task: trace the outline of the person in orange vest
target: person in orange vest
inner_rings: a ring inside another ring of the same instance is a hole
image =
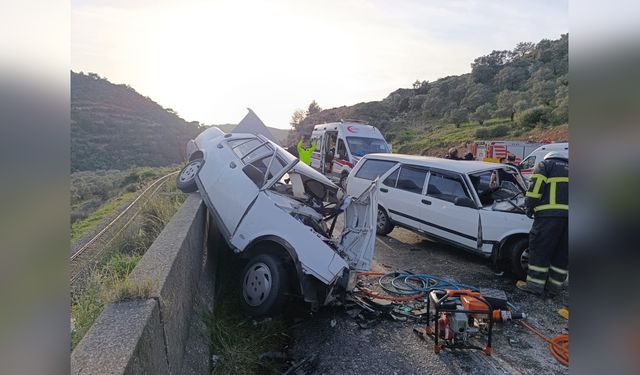
[[[315,142],[311,142],[309,147],[304,148],[303,140],[301,139],[297,144],[298,158],[304,163],[308,165],[311,165],[311,154],[315,151],[316,147],[316,146]]]

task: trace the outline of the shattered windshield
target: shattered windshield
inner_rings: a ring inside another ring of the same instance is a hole
[[[268,140],[259,138],[252,138],[248,139],[242,139],[232,140],[228,142],[236,156],[238,156],[245,166],[241,170],[260,188],[264,186],[270,179],[280,176],[285,173],[285,168],[288,170],[295,160],[291,155],[288,155],[280,150]]]
[[[346,139],[350,150],[352,155],[357,156],[364,156],[365,154],[376,153],[386,153],[390,151],[387,144],[383,139],[375,138],[361,137],[347,136]]]
[[[503,169],[496,169],[476,173],[469,175],[472,184],[483,206],[491,205],[497,200],[508,199],[517,196],[521,196],[524,191],[519,184],[515,175]]]

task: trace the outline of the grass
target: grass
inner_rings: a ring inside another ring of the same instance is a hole
[[[482,126],[476,121],[470,121],[463,123],[458,127],[453,124],[434,124],[425,127],[423,131],[419,132],[414,129],[405,129],[399,130],[396,136],[394,147],[394,152],[412,154],[429,154],[429,150],[441,149],[459,145],[466,142],[472,142],[478,139],[476,132],[479,129],[486,129],[490,131],[498,126],[506,126],[508,129],[506,135],[498,137],[488,137],[492,139],[502,139],[510,137],[520,136],[525,133],[532,130],[513,126],[509,117],[505,118],[494,118],[486,120]]]
[[[132,283],[128,277],[153,241],[162,230],[171,217],[186,198],[185,194],[176,194],[175,183],[165,185],[169,193],[157,195],[145,205],[139,217],[117,238],[104,250],[104,254],[93,270],[83,291],[74,297],[71,308],[71,314],[73,326],[71,334],[71,348],[73,349],[87,332],[107,304],[117,301],[146,298],[150,293],[152,285],[151,280],[138,284]]]
[[[283,364],[260,360],[260,354],[267,352],[282,352],[289,340],[287,333],[287,327],[283,317],[279,316],[271,318],[256,324],[252,319],[245,314],[240,305],[240,292],[235,279],[240,272],[240,265],[236,264],[229,266],[221,267],[217,282],[220,288],[219,293],[216,297],[217,303],[213,318],[209,324],[212,341],[212,353],[220,358],[219,362],[213,369],[212,374],[279,374],[284,371]]]
[[[77,221],[72,224],[70,242],[73,243],[83,235],[92,229],[106,217],[113,213],[115,209],[125,202],[133,200],[137,194],[133,192],[127,192],[105,203],[100,208],[93,212],[85,219]]]

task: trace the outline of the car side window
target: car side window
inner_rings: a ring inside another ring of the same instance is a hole
[[[534,168],[535,164],[535,159],[537,158],[533,155],[531,156],[530,156],[521,162],[521,169],[529,169]]]
[[[419,168],[408,166],[402,166],[400,170],[396,184],[396,188],[418,194],[421,194],[423,189],[427,174],[427,170]]]
[[[463,185],[462,180],[458,177],[451,176],[435,172],[432,172],[429,181],[427,189],[427,195],[436,198],[444,200],[453,203],[457,197],[469,197]]]
[[[382,175],[392,168],[397,162],[385,160],[367,159],[364,163],[359,169],[355,176],[355,177],[373,181],[378,177]]]
[[[396,184],[400,170],[400,168],[398,168],[386,178],[383,182],[384,185],[391,187],[396,187]]]

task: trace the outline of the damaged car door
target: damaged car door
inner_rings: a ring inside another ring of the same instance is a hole
[[[265,179],[284,168],[282,164],[287,162],[281,159],[273,160],[274,152],[273,148],[268,141],[256,137],[247,139],[235,139],[227,142],[223,141],[218,145],[231,148],[232,153],[224,152],[215,153],[216,160],[211,160],[204,165],[198,177],[204,188],[200,191],[211,192],[215,194],[208,194],[207,198],[215,209],[214,213],[222,224],[226,237],[230,237],[234,232],[242,218],[259,193],[259,187],[264,184]],[[247,184],[246,177],[250,178],[255,184]],[[236,173],[236,169],[241,169],[243,173]],[[222,186],[226,188],[215,188]]]

